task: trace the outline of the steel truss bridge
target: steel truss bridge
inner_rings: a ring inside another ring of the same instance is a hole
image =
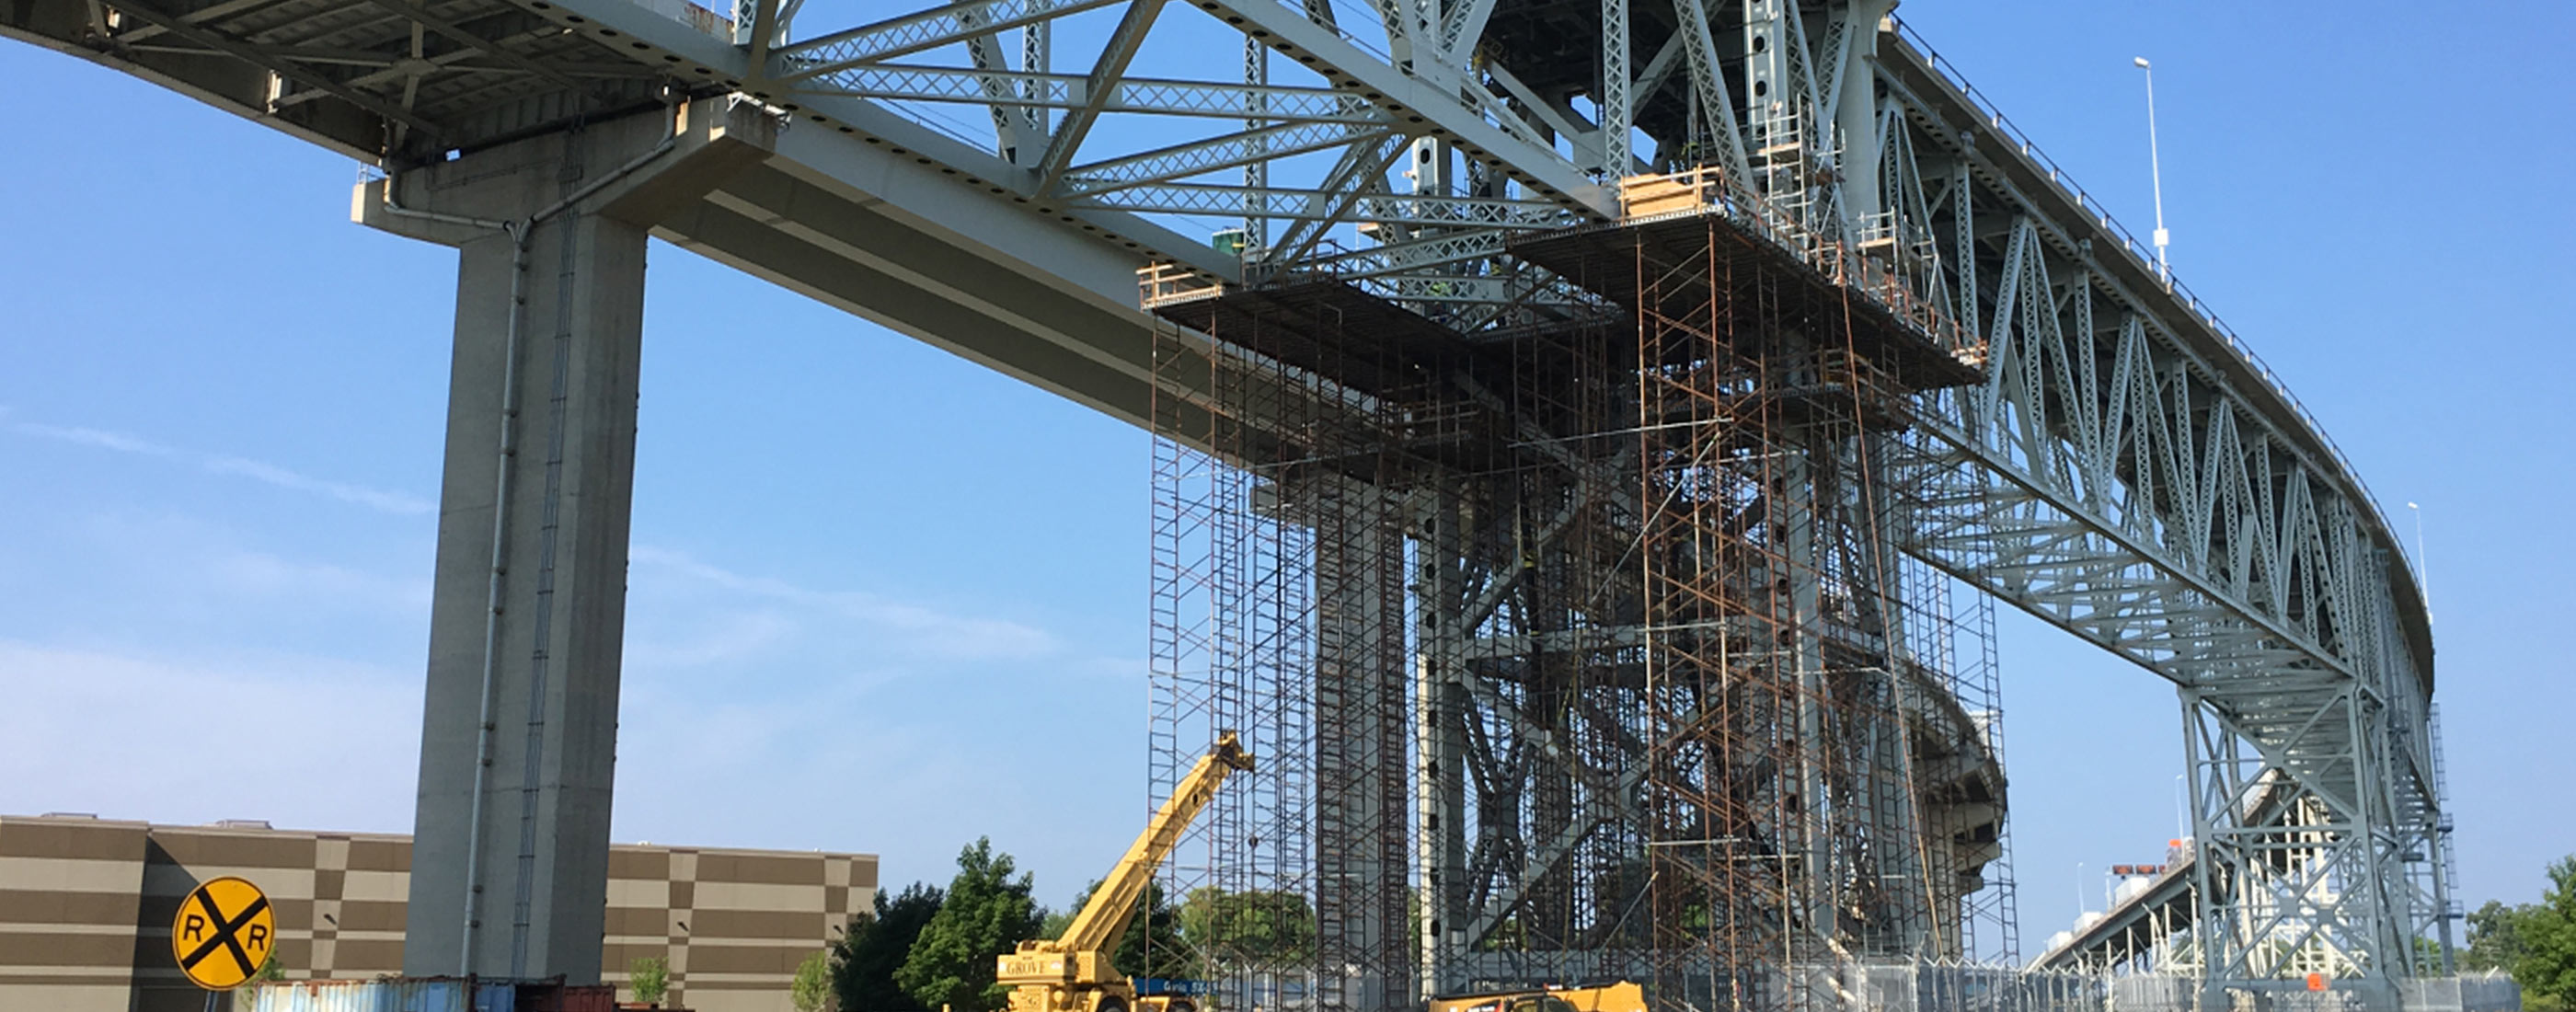
[[[760,0],[720,13],[672,0],[22,0],[0,9],[0,33],[135,75],[377,167],[355,202],[360,221],[463,249],[465,287],[513,278],[489,323],[519,355],[537,304],[561,305],[558,345],[621,328],[619,288],[523,288],[532,260],[560,252],[569,278],[616,244],[655,235],[1144,426],[1159,403],[1205,413],[1180,429],[1257,428],[1155,365],[1175,327],[1138,309],[1138,274],[1230,293],[1330,282],[1477,342],[1616,308],[1527,254],[1531,237],[1621,223],[1623,178],[1666,173],[1697,187],[1699,205],[1955,348],[1974,380],[1917,393],[1910,406],[1928,492],[1903,552],[2173,682],[2189,758],[2194,834],[2188,937],[2212,986],[2262,990],[2315,965],[2365,985],[2449,972],[2445,837],[2430,724],[2433,647],[2418,587],[2374,499],[2319,425],[2248,347],[1879,0],[960,0],[819,31],[799,0]],[[552,596],[608,593],[558,571],[558,493],[588,473],[584,392],[554,388],[552,422],[518,407],[523,375],[495,372],[499,488],[450,484],[448,505],[487,495],[489,538],[441,530],[441,638],[478,646],[483,713],[442,732],[444,647],[435,645],[421,826],[456,815],[460,869],[415,876],[415,912],[439,908],[463,949],[413,946],[413,972],[588,972],[580,948],[586,826],[605,833],[605,774],[569,766],[601,737],[563,693],[615,682],[615,661],[545,660],[587,629],[615,636],[622,605],[549,624]],[[544,200],[476,204],[477,185],[533,165],[546,166]],[[622,506],[602,542],[563,541],[563,566],[623,570]],[[495,728],[529,662],[535,671],[526,750]],[[436,808],[433,767],[467,768],[473,808]],[[1435,933],[1423,956],[1427,988],[1471,947]],[[520,456],[517,439],[552,424],[552,453]],[[493,558],[448,569],[449,541]],[[460,350],[458,404],[478,403]],[[1532,863],[1566,850],[1522,840]]]

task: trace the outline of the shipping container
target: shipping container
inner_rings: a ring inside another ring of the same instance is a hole
[[[518,1000],[518,1012],[617,1012],[616,989],[613,985],[570,986],[549,984],[521,984]]]
[[[506,982],[489,982],[453,977],[433,977],[338,981],[272,982],[236,993],[235,1012],[516,1012],[517,985]]]

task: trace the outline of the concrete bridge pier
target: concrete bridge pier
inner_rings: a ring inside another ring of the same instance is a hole
[[[759,108],[713,100],[657,108],[484,149],[359,186],[352,217],[369,226],[458,249],[458,289],[404,967],[410,975],[469,974],[597,982],[600,973],[637,410],[637,387],[648,230],[773,148],[775,125]]]

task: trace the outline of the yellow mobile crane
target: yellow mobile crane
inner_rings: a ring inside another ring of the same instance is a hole
[[[1015,952],[998,957],[997,982],[1010,987],[1009,1012],[1196,1012],[1189,999],[1160,995],[1138,996],[1132,983],[1112,966],[1112,954],[1153,874],[1178,842],[1182,833],[1234,771],[1252,769],[1254,759],[1243,751],[1236,734],[1226,731],[1180,783],[1112,871],[1057,939],[1021,941]]]
[[[1647,1012],[1648,1008],[1641,985],[1632,981],[1621,980],[1612,983],[1582,987],[1544,987],[1472,993],[1434,998],[1427,1004],[1426,1012]]]

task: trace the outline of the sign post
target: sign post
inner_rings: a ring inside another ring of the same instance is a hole
[[[207,991],[207,1010],[215,1009],[218,994],[244,984],[256,975],[274,951],[276,940],[275,915],[268,898],[254,884],[237,877],[227,876],[205,881],[183,899],[174,915],[171,934],[173,956],[178,966],[191,982]]]

